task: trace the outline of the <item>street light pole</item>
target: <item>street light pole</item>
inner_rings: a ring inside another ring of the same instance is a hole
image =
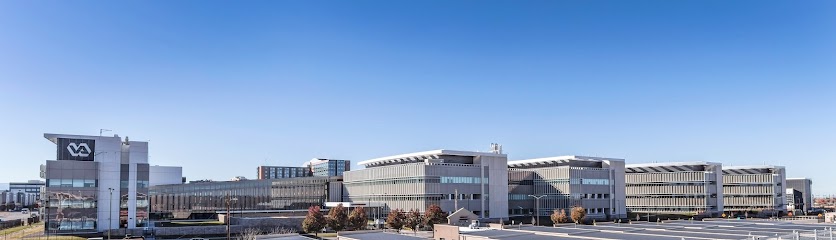
[[[238,199],[236,198],[231,198],[230,194],[228,192],[226,201],[227,207],[227,211],[226,220],[225,218],[227,225],[227,240],[230,240],[231,238],[231,218],[230,211],[231,201],[236,201],[236,204]]]
[[[111,239],[112,221],[112,202],[113,188],[108,188],[110,195],[108,217],[108,239]]]
[[[226,201],[227,205],[227,214],[225,220],[227,224],[227,240],[229,240],[231,239],[230,232],[230,196],[228,192]]]
[[[535,198],[536,212],[536,222],[535,226],[539,226],[540,218],[539,206],[539,202],[540,198],[546,197],[546,195],[541,195],[537,196],[533,195],[529,195],[527,196]]]
[[[45,234],[47,238],[47,240],[49,240],[50,223],[49,214],[49,205],[50,201],[49,200],[49,196],[47,195],[45,211],[46,213],[46,221]]]

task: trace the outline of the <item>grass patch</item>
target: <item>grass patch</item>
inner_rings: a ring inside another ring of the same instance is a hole
[[[42,231],[43,229],[43,223],[36,223],[31,225],[14,227],[1,230],[0,231],[0,236],[12,235],[21,231],[25,231],[29,229],[37,228]],[[25,233],[28,234],[30,233]]]
[[[321,237],[337,237],[337,233],[320,233],[316,234],[316,236]]]
[[[51,235],[49,238],[49,240],[86,240],[87,238],[80,237],[74,236],[55,236]],[[23,238],[26,240],[45,240],[48,238],[45,236],[39,236],[41,237],[37,237]]]

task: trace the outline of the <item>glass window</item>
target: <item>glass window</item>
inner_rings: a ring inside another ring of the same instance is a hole
[[[80,187],[84,187],[84,180],[80,179],[73,179],[72,182],[73,187],[80,188]]]
[[[71,187],[73,186],[72,181],[72,179],[61,179],[61,185],[59,186],[64,187]]]

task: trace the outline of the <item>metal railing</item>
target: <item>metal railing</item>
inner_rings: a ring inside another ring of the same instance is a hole
[[[789,234],[775,236],[773,237],[762,237],[752,236],[745,239],[752,240],[836,240],[836,234],[833,233],[832,227],[828,227],[823,230],[799,231],[796,230]]]

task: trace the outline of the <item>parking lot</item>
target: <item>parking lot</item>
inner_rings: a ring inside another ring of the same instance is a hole
[[[4,221],[20,219],[24,219],[25,218],[29,216],[27,214],[23,214],[20,212],[14,212],[0,211],[0,220]]]

